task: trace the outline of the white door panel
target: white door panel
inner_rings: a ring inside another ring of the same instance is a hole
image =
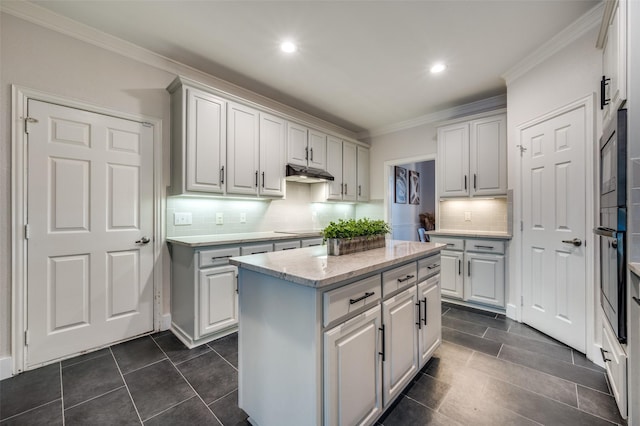
[[[32,100],[28,100],[29,116],[38,121],[29,124],[28,145],[28,207],[27,218],[30,234],[27,244],[28,281],[27,286],[27,324],[29,340],[27,346],[26,364],[28,368],[153,330],[153,245],[135,243],[143,237],[153,238],[153,129],[140,123]]]
[[[523,209],[523,290],[524,294],[523,319],[526,323],[559,340],[583,352],[586,348],[586,305],[584,244],[579,246],[564,242],[577,238],[584,241],[586,236],[586,203],[585,196],[587,179],[585,175],[586,118],[583,106],[525,129],[522,134],[522,144],[526,149],[522,156]]]

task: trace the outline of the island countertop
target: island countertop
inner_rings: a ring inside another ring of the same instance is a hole
[[[268,275],[305,286],[319,288],[362,275],[387,268],[438,253],[442,249],[446,248],[446,244],[434,243],[426,243],[406,241],[388,240],[385,247],[341,256],[327,256],[326,246],[311,247],[288,251],[272,252],[231,258],[230,263],[239,267]]]

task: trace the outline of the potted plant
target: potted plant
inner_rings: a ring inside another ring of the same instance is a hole
[[[345,220],[341,219],[336,222],[331,222],[322,232],[323,237],[327,244],[327,253],[330,255],[340,255],[353,253],[385,246],[385,235],[390,232],[390,228],[388,224],[382,220],[372,220],[365,218],[356,220],[354,219]]]

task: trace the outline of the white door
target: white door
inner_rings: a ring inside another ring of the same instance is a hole
[[[351,425],[368,424],[379,415],[382,409],[382,375],[379,338],[381,319],[380,307],[378,305],[364,313],[324,333],[324,397],[325,425]]]
[[[153,244],[147,242],[153,240],[153,128],[141,123],[33,100],[28,100],[28,115],[37,121],[28,125],[28,204],[27,217],[29,233],[27,244],[27,332],[26,363],[27,368],[153,330]]]
[[[200,339],[208,334],[228,328],[237,325],[238,321],[237,273],[237,268],[233,266],[220,267],[200,270],[199,287],[199,327],[197,331],[196,339]]]
[[[357,180],[358,190],[357,201],[369,201],[369,182],[370,178],[369,167],[369,149],[359,146],[357,148]]]
[[[470,162],[469,177],[471,192],[474,196],[506,194],[507,188],[507,154],[506,131],[506,115],[501,115],[475,120],[470,123]]]
[[[259,145],[261,178],[260,195],[284,196],[285,191],[284,187],[285,169],[286,129],[286,121],[280,118],[266,114],[260,112],[259,141]]]
[[[288,163],[294,164],[302,166],[307,166],[309,157],[308,144],[308,129],[305,127],[294,123],[288,122],[287,153],[287,159]]]
[[[523,130],[521,143],[526,150],[522,156],[523,223],[523,322],[582,352],[586,350],[586,294],[584,241],[586,234],[586,207],[585,193],[592,188],[586,184],[593,179],[585,177],[586,113],[583,106],[539,123]]]
[[[504,256],[494,254],[466,253],[465,258],[466,274],[464,280],[464,300],[500,307],[504,307],[505,303],[505,298],[504,294],[505,284],[504,274],[505,268]]]
[[[443,127],[438,128],[438,158],[440,162],[438,166],[439,174],[439,195],[444,197],[455,196],[469,196],[469,127],[467,123],[458,123]]]
[[[419,368],[425,365],[440,344],[441,342],[441,296],[439,283],[440,279],[440,275],[438,274],[418,284],[418,300],[420,311],[419,342],[418,346]]]
[[[343,163],[342,140],[328,135],[327,140],[327,172],[333,176],[336,180],[327,182],[327,200],[342,200],[344,188],[343,177]]]
[[[343,200],[348,201],[356,201],[357,197],[357,184],[356,186],[357,179],[356,172],[357,162],[356,145],[344,141],[342,149],[342,164],[344,188]]]
[[[317,169],[326,170],[327,162],[326,152],[327,148],[327,135],[321,132],[309,129],[308,136],[308,166]]]
[[[449,251],[443,250],[441,253],[441,291],[443,296],[450,298],[462,299],[464,295],[463,262],[463,252],[455,251]]]
[[[227,114],[227,165],[228,169],[227,186],[227,193],[251,195],[257,195],[259,183],[259,112],[243,105],[229,103]]]

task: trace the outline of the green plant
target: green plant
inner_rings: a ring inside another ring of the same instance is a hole
[[[341,219],[336,222],[330,222],[328,226],[322,230],[322,234],[325,241],[331,238],[337,238],[350,239],[356,237],[364,236],[368,237],[380,235],[384,235],[390,232],[390,226],[383,220],[371,220],[367,218],[357,219],[359,220],[351,219],[345,220]]]

